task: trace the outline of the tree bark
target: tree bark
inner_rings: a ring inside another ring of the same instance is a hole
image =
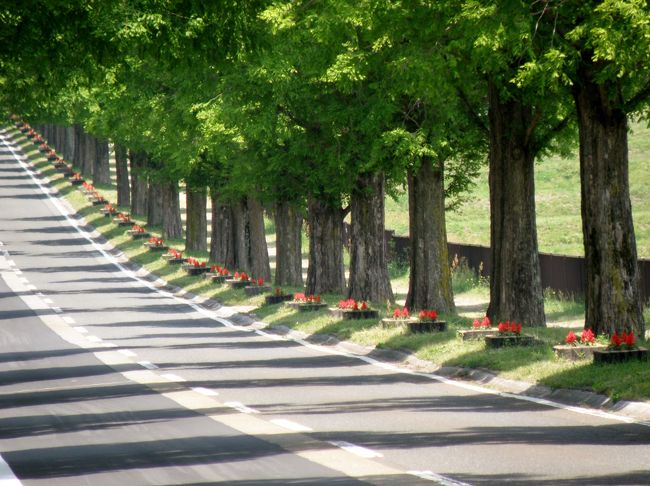
[[[343,216],[340,204],[333,204],[328,201],[311,198],[308,205],[309,249],[309,262],[307,276],[306,293],[311,294],[319,294],[328,292],[335,293],[343,293],[345,289],[345,278],[343,260]]]
[[[146,216],[148,211],[148,188],[147,177],[145,172],[148,162],[148,156],[145,152],[129,150],[131,185],[131,214],[138,216]]]
[[[371,301],[381,303],[387,302],[394,303],[394,298],[388,273],[384,221],[384,173],[373,174],[366,173],[359,175],[351,195],[350,270],[348,288],[348,297],[356,300]]]
[[[94,156],[92,161],[93,165],[93,181],[95,185],[109,185],[111,182],[110,175],[108,140],[99,139],[95,138],[94,148],[95,148]]]
[[[581,207],[586,273],[586,305],[585,328],[591,328],[595,334],[611,334],[615,332],[632,331],[640,337],[644,336],[645,330],[639,286],[639,276],[635,236],[629,192],[628,157],[627,135],[628,137],[627,114],[621,109],[622,98],[618,89],[610,90],[595,82],[587,64],[578,71],[578,79],[574,86],[574,95],[578,116],[580,149]]]
[[[202,188],[193,187],[188,183],[186,189],[186,241],[185,245],[186,251],[207,251],[207,197],[206,188]]]
[[[162,214],[162,236],[166,239],[178,239],[182,238],[182,226],[179,196],[178,183],[175,181],[164,181],[160,186]]]
[[[231,270],[235,269],[234,250],[233,210],[230,204],[221,203],[215,193],[211,190],[212,218],[210,252],[210,260],[218,263]]]
[[[74,126],[67,126],[65,134],[65,144],[62,153],[63,157],[68,161],[74,161],[75,157],[75,152],[77,144],[76,141],[76,131]]]
[[[498,87],[490,82],[488,92],[490,133],[489,168],[492,267],[491,271],[489,317],[494,322],[511,320],[533,327],[546,326],[538,249],[536,227],[534,179],[534,154],[529,144],[530,135],[529,131],[533,118],[532,109],[514,99],[503,100],[500,96]]]
[[[130,206],[130,187],[128,167],[127,149],[123,146],[118,144],[114,144],[114,150],[116,165],[117,198],[117,206]]]
[[[74,140],[75,145],[72,162],[74,167],[81,172],[85,148],[85,135],[82,128],[79,124],[74,124],[74,131],[75,135]]]
[[[81,165],[81,169],[82,175],[87,178],[92,179],[94,175],[93,172],[94,166],[95,168],[94,160],[96,156],[97,146],[96,148],[97,141],[94,137],[84,132],[83,135],[83,147]]]
[[[250,239],[248,243],[248,257],[250,260],[250,267],[251,275],[256,278],[262,278],[267,282],[271,280],[271,275],[269,258],[264,225],[264,212],[262,204],[256,199],[247,196],[247,213]]]
[[[298,208],[291,204],[286,202],[277,202],[275,208],[276,252],[275,284],[279,286],[284,285],[299,286],[303,286],[302,265],[302,224],[303,218]]]
[[[234,242],[233,248],[234,250],[234,269],[247,272],[251,271],[248,253],[247,243],[250,239],[250,229],[248,224],[247,211],[247,200],[244,198],[232,204],[232,227]]]
[[[163,214],[164,212],[163,189],[164,183],[158,181],[150,180],[147,193],[148,193],[147,224],[153,226],[158,226],[162,227],[164,218]]]
[[[434,309],[440,312],[454,312],[455,308],[448,252],[445,213],[444,171],[442,162],[435,167],[430,159],[425,157],[416,172],[409,168],[408,175],[410,245],[410,264],[409,287],[405,306],[412,310]]]

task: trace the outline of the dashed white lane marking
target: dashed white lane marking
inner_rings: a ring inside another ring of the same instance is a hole
[[[149,361],[138,361],[138,364],[150,370],[158,369],[158,366],[154,364]]]
[[[16,265],[16,264],[12,259],[8,259],[10,260],[7,260],[7,265],[10,267],[15,267]]]
[[[173,382],[183,382],[187,381],[187,380],[177,375],[171,373],[167,373],[165,374],[161,374],[161,377]]]
[[[125,349],[121,349],[116,352],[118,352],[123,355],[129,357],[133,357],[138,356],[133,351]]]
[[[302,432],[300,433],[309,432],[314,432],[311,428],[295,422],[285,419],[273,419],[269,421],[274,424],[289,430],[296,432]]]
[[[43,298],[43,301],[46,303],[51,305],[55,303],[49,298]]]
[[[37,290],[37,287],[36,286],[32,284],[28,284],[27,286],[26,284],[26,288],[29,290],[33,291]]]
[[[213,390],[207,388],[201,387],[192,387],[191,389],[196,392],[206,396],[217,396],[220,394],[219,393]]]
[[[94,343],[98,343],[103,341],[100,337],[92,335],[86,337],[87,340]]]
[[[372,458],[379,458],[384,456],[380,453],[367,448],[360,446],[344,441],[329,441],[329,443],[346,451],[361,457],[369,459]]]
[[[24,284],[29,284],[29,280],[27,278],[23,277],[19,277],[18,280]],[[19,275],[21,274],[17,271],[14,271],[15,274]]]
[[[62,319],[68,324],[75,324],[75,319],[69,316],[63,316]]]
[[[18,269],[20,268],[15,268],[14,271],[14,273],[18,275],[22,275],[23,274],[22,270]],[[25,283],[28,283],[27,279],[25,279]]]
[[[224,405],[228,407],[232,408],[246,414],[257,414],[260,412],[259,411],[250,407],[248,407],[240,402],[232,401],[228,402],[225,402]]]
[[[407,473],[418,477],[422,479],[433,481],[444,486],[471,486],[470,484],[454,480],[450,478],[436,474],[430,471],[408,471]]]
[[[54,310],[54,312],[59,314],[64,312],[63,311],[62,308],[56,306],[52,306],[52,310]]]
[[[85,327],[81,326],[77,326],[73,328],[78,332],[82,334],[87,334],[88,332],[88,331]]]
[[[17,478],[9,466],[0,455],[0,486],[21,486],[22,484]]]

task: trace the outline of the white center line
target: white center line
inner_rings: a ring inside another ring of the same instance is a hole
[[[289,430],[296,432],[314,432],[311,428],[295,422],[285,419],[273,419],[269,421],[274,424]]]
[[[158,369],[158,366],[154,364],[149,361],[138,361],[138,364],[150,370]]]
[[[344,441],[329,441],[329,443],[335,446],[360,457],[367,458],[374,458],[383,457],[383,455],[370,449],[360,446]]]
[[[218,392],[215,391],[207,388],[201,387],[193,387],[192,390],[203,395],[208,396],[219,396]]]
[[[168,374],[162,374],[161,376],[166,379],[170,381],[177,382],[183,382],[187,381],[187,380],[177,375],[170,373],[166,373]]]
[[[255,414],[260,413],[259,411],[250,407],[248,407],[240,402],[237,402],[233,401],[231,402],[227,402],[223,404],[226,406],[235,409],[243,413],[250,414]]]

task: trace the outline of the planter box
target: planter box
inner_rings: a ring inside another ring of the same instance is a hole
[[[169,264],[183,264],[188,260],[185,258],[175,258],[174,256],[168,254],[162,255],[162,257]]]
[[[200,275],[205,273],[210,270],[209,269],[208,267],[196,267],[193,265],[183,264],[182,267],[185,272],[189,275],[191,276],[195,276]]]
[[[511,336],[490,335],[485,337],[486,347],[492,349],[505,347],[510,346],[529,346],[534,344],[535,340],[533,336],[521,335],[517,336],[509,335]]]
[[[104,208],[103,208],[99,211],[107,218],[114,217],[115,211],[112,212]]]
[[[223,275],[212,273],[208,273],[210,274],[206,274],[205,278],[207,278],[211,279],[212,283],[220,284],[224,284],[227,280],[232,280],[232,275]]]
[[[102,198],[90,198],[90,200],[94,206],[99,205],[104,205],[108,203],[108,202],[105,198],[101,197]]]
[[[606,364],[619,363],[631,361],[649,361],[649,356],[648,349],[644,348],[637,348],[639,349],[627,350],[616,350],[606,349],[593,351],[593,360],[594,364]]]
[[[409,332],[414,333],[424,333],[443,332],[447,330],[447,321],[437,321],[424,321],[408,322],[408,326]]]
[[[142,233],[135,230],[128,230],[127,233],[133,240],[148,238],[150,237],[150,235],[147,231]]]
[[[326,307],[328,305],[325,303],[316,303],[294,302],[286,302],[286,305],[300,312],[304,312],[317,311]]]
[[[48,161],[54,161],[58,159],[58,156],[54,155],[55,156],[49,155],[47,158]]]
[[[457,331],[458,336],[464,341],[473,340],[480,340],[488,336],[494,335],[498,334],[498,328],[490,328],[488,329],[477,329],[461,330]]]
[[[382,328],[406,327],[409,323],[413,323],[418,322],[418,319],[414,318],[403,319],[391,318],[384,318],[380,320]]]
[[[113,222],[117,224],[121,227],[128,226],[133,226],[134,222],[130,220],[126,221],[125,221],[117,217],[113,219]]]
[[[289,294],[285,294],[287,295],[267,295],[265,298],[265,304],[268,305],[272,305],[293,300],[293,295]]]
[[[144,246],[147,247],[150,252],[159,252],[166,251],[168,250],[168,246],[162,245],[156,245],[152,243],[148,242],[144,242]]]
[[[265,293],[271,292],[272,288],[269,286],[251,286],[253,285],[249,286],[244,289],[246,294],[246,295],[251,296],[259,295]]]
[[[606,345],[593,345],[589,346],[579,345],[574,346],[572,345],[555,345],[553,348],[556,355],[559,358],[567,359],[573,361],[577,361],[583,359],[592,359],[595,350],[602,350],[606,349]]]
[[[248,280],[232,279],[225,279],[225,283],[226,283],[233,289],[241,289],[246,287],[250,285],[252,283]]]
[[[329,310],[329,314],[340,319],[348,320],[374,319],[378,318],[378,311],[370,309],[366,310],[350,310],[346,309],[330,308]]]

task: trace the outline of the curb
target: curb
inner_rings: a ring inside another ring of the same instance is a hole
[[[233,311],[226,319],[236,325],[263,329],[267,332],[281,336],[293,341],[299,340],[322,346],[330,346],[339,351],[353,355],[367,357],[405,369],[458,381],[468,382],[487,387],[503,393],[553,401],[563,405],[587,408],[621,415],[645,423],[650,421],[650,401],[639,402],[622,400],[615,402],[610,397],[592,392],[574,389],[556,389],[531,383],[500,378],[496,373],[485,370],[440,365],[418,358],[408,351],[376,348],[341,340],[330,334],[308,334],[280,325],[275,326],[258,320],[254,314],[243,314]],[[48,188],[50,195],[57,197],[69,213],[70,217],[78,221],[82,229],[99,245],[139,278],[153,284],[158,289],[172,293],[175,297],[184,299],[209,311],[233,309],[214,300],[194,294],[171,284],[137,264],[130,261],[122,251],[116,248],[78,213],[40,171],[34,167],[26,155],[22,161],[31,165],[32,172],[43,182],[43,186]],[[18,145],[16,139],[3,128],[8,140]]]

